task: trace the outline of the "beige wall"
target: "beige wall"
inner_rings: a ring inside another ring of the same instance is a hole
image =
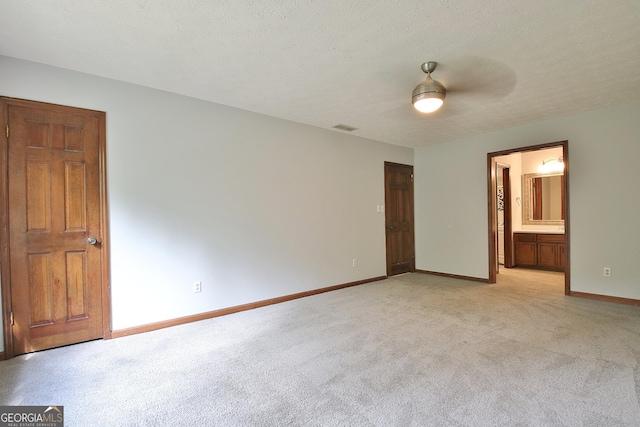
[[[562,158],[562,147],[555,147],[547,149],[532,151],[520,152],[504,156],[496,157],[496,161],[501,163],[511,165],[510,172],[512,188],[512,209],[513,231],[527,231],[558,232],[562,227],[547,225],[527,225],[523,224],[523,215],[524,193],[522,185],[522,178],[524,174],[537,173],[543,161],[555,158]],[[562,207],[558,206],[559,210]]]

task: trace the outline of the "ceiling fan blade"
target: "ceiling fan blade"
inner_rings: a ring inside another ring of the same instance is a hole
[[[438,76],[439,80],[447,88],[447,97],[450,94],[483,99],[487,101],[498,101],[508,96],[514,89],[517,82],[516,72],[510,67],[503,63],[486,58],[468,56],[447,61],[442,67],[441,73],[442,77]]]

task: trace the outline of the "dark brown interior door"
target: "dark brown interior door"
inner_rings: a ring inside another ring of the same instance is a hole
[[[104,113],[31,102],[5,99],[3,109],[8,118],[8,188],[9,270],[12,320],[13,354],[15,355],[103,337],[102,234],[102,203],[99,147],[101,128],[104,124]]]
[[[510,167],[505,167],[503,170],[503,184],[504,206],[504,268],[513,268],[513,259],[512,238],[513,234],[512,229],[512,217],[511,194]]]
[[[414,216],[413,171],[413,166],[385,162],[385,208],[387,276],[415,271]]]

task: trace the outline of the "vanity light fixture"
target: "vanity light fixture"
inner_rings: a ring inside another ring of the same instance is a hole
[[[437,67],[437,62],[431,61],[422,64],[421,68],[427,75],[426,79],[414,88],[412,95],[412,103],[417,110],[424,113],[430,113],[436,111],[443,105],[446,94],[446,88],[440,83],[432,79],[431,74]]]
[[[555,159],[544,160],[539,168],[539,172],[562,172],[564,169],[564,165],[563,158],[553,158]]]

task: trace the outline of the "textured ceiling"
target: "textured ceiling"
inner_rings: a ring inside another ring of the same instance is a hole
[[[344,124],[357,128],[352,134],[403,146],[419,147],[553,117],[640,99],[640,0],[473,0],[469,1],[329,0],[182,0],[0,0],[0,54],[143,85],[323,128]],[[431,59],[440,63],[433,76],[449,89],[443,109],[430,115],[419,114],[410,106],[411,91],[424,77],[419,65]]]

